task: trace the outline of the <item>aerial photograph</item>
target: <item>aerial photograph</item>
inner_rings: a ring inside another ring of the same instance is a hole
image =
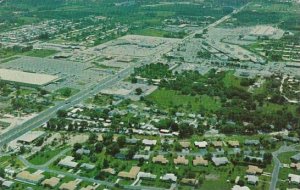
[[[300,190],[300,0],[0,0],[0,190],[238,190]]]

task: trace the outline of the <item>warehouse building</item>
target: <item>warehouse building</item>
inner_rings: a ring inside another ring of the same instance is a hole
[[[43,86],[56,81],[59,79],[57,76],[44,74],[33,73],[20,71],[7,69],[0,69],[0,80],[10,83],[12,83],[24,86],[34,87],[38,87]]]

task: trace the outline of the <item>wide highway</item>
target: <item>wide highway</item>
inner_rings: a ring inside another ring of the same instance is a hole
[[[56,116],[56,111],[63,109],[68,109],[77,104],[99,92],[103,89],[113,85],[122,80],[126,78],[134,72],[134,67],[139,65],[134,65],[136,66],[131,66],[125,69],[114,75],[109,76],[100,81],[96,84],[94,84],[82,90],[78,93],[66,100],[62,102],[60,102],[54,106],[47,109],[40,113],[35,117],[31,119],[0,135],[0,147],[1,147],[19,137],[27,132],[31,131],[31,130],[41,126],[51,118]]]

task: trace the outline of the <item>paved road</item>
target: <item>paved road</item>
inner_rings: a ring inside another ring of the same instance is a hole
[[[85,89],[84,89],[70,98],[65,101],[61,102],[54,106],[40,113],[40,114],[33,118],[16,127],[5,133],[0,135],[0,147],[1,147],[6,144],[19,137],[29,131],[36,128],[41,126],[43,123],[47,122],[50,118],[55,117],[57,111],[63,109],[67,109],[77,104],[91,96],[92,96],[100,91],[105,88],[113,85],[129,76],[134,71],[134,67],[139,65],[137,63],[137,65],[129,67],[112,76],[109,76],[100,81],[96,84],[91,85]]]
[[[271,182],[269,190],[275,190],[276,188],[277,183],[278,179],[278,174],[279,176],[280,169],[282,166],[282,164],[278,158],[279,155],[286,152],[300,151],[295,148],[298,146],[299,146],[299,144],[295,144],[293,145],[287,146],[285,145],[281,146],[278,150],[272,153],[273,157],[274,164],[274,168],[272,174]]]

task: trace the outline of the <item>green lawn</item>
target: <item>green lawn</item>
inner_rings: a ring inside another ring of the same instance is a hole
[[[135,31],[134,34],[148,36],[160,37],[164,37],[164,35],[168,34],[168,32],[161,30],[149,28],[145,28],[147,29],[143,29]]]
[[[54,50],[40,49],[38,50],[33,50],[23,53],[23,55],[28,56],[34,57],[38,57],[42,58],[47,57],[53,55],[59,51]]]
[[[282,163],[286,164],[290,164],[291,162],[290,158],[298,153],[296,152],[285,152],[287,153],[283,153],[278,156],[278,158]]]
[[[52,158],[58,154],[63,150],[66,148],[64,147],[60,147],[62,148],[56,148],[53,150],[48,148],[45,150],[41,152],[39,152],[29,158],[28,161],[35,165],[40,165],[44,164]]]
[[[203,108],[210,111],[215,111],[221,108],[221,104],[219,100],[215,100],[214,98],[204,95],[200,96],[196,96],[182,95],[177,92],[172,90],[160,89],[159,89],[147,97],[148,99],[152,101],[160,107],[165,109],[176,106],[179,106],[180,109],[184,109],[194,111],[198,111],[202,108]]]
[[[226,87],[241,87],[240,84],[240,79],[238,77],[234,76],[234,71],[230,71],[228,72],[227,72],[223,80],[225,88]]]
[[[281,105],[272,103],[265,103],[262,108],[261,108],[264,113],[270,115],[274,114],[278,111],[283,110],[284,106],[285,105]],[[287,110],[291,112],[292,114],[296,114],[296,110],[297,106],[295,105],[291,105],[290,103],[287,107]]]

